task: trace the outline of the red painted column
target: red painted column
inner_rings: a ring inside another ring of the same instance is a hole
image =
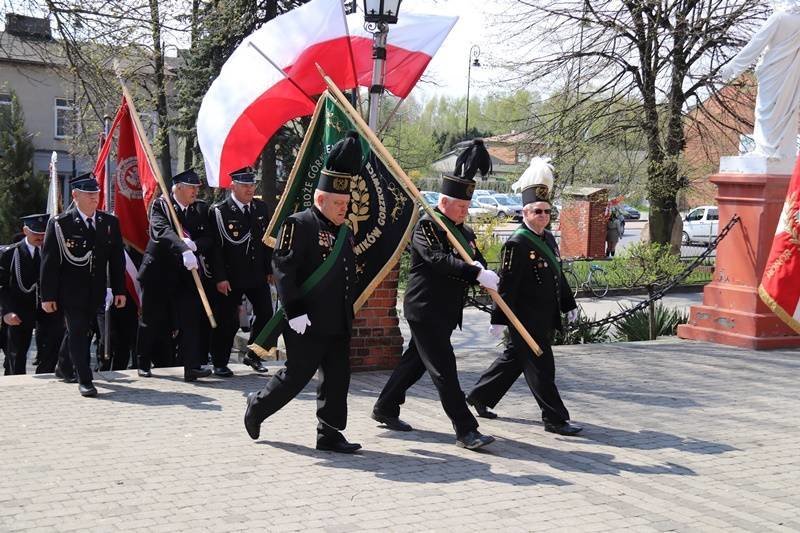
[[[775,230],[785,199],[790,177],[782,175],[733,174],[719,173],[709,179],[718,187],[719,224],[722,228],[735,213],[742,219],[718,246],[714,280],[704,288],[703,304],[691,307],[689,323],[678,327],[678,336],[685,339],[700,340],[753,349],[769,349],[791,347],[800,347],[800,336],[783,323],[759,298],[757,291],[769,254]]]

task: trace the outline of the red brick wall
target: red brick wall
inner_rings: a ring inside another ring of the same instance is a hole
[[[561,237],[559,246],[562,257],[568,258],[577,257],[605,257],[605,247],[606,223],[604,214],[607,203],[607,191],[592,195],[590,199],[584,198],[573,198],[567,199],[559,216]]]
[[[399,326],[399,321],[396,309],[398,276],[398,267],[396,266],[376,289],[356,316],[354,320],[350,354],[351,370],[358,371],[392,369],[396,366],[402,353],[403,339]]]

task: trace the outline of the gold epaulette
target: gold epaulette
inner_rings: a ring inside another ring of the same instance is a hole
[[[295,222],[290,219],[286,219],[283,224],[280,232],[278,237],[278,241],[279,245],[277,249],[280,250],[287,250],[291,248],[293,241],[295,230]]]

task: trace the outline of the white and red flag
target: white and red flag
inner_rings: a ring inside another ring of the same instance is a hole
[[[100,208],[109,209],[105,204],[105,189],[108,185],[106,179],[105,162],[113,147],[116,133],[116,160],[115,171],[111,177],[113,181],[113,210],[119,221],[121,233],[125,243],[140,254],[144,253],[149,238],[148,229],[147,207],[152,201],[159,187],[145,152],[144,141],[140,138],[134,125],[127,102],[124,98],[117,112],[108,135],[103,144],[94,169],[101,190],[100,199]],[[140,290],[137,278],[137,268],[126,251],[126,283],[129,293],[138,300]]]
[[[759,295],[766,305],[793,330],[800,334],[800,158],[798,158],[787,192],[787,197],[778,224],[770,253],[759,288]]]
[[[318,63],[340,88],[349,89],[358,85],[370,85],[372,69],[372,38],[363,28],[363,14],[345,16],[342,0],[313,0],[268,22],[244,40],[228,59],[204,97],[198,114],[197,125],[198,143],[203,153],[208,184],[215,187],[229,187],[230,172],[253,164],[273,134],[287,121],[313,113],[315,105],[313,97],[322,93],[326,86],[316,67]],[[388,36],[385,87],[398,96],[407,96],[458,18],[421,15],[404,15],[397,25],[392,26]]]

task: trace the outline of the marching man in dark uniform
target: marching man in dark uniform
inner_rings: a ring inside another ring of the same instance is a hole
[[[152,202],[150,213],[150,237],[138,275],[142,290],[142,310],[137,343],[139,377],[150,377],[153,351],[163,336],[174,330],[178,332],[178,355],[184,367],[184,380],[190,382],[211,375],[211,370],[202,366],[207,363],[210,329],[191,271],[199,268],[203,256],[209,254],[213,245],[208,218],[208,204],[196,198],[201,182],[199,176],[190,169],[173,176],[171,198],[160,197]],[[170,200],[185,235],[178,235],[167,205]]]
[[[275,374],[262,390],[248,395],[244,424],[250,438],[258,439],[262,422],[285,405],[301,391],[319,368],[320,380],[317,391],[317,449],[351,454],[361,448],[360,444],[347,442],[343,434],[347,420],[347,397],[350,379],[349,349],[353,318],[355,262],[353,233],[344,223],[350,201],[350,179],[360,172],[362,156],[358,136],[355,132],[348,132],[347,137],[336,144],[329,155],[314,195],[314,206],[288,217],[284,222],[277,240],[278,246],[273,255],[273,268],[278,294],[289,324],[283,333],[287,351],[286,367]],[[308,292],[303,291],[307,286],[313,286]]]
[[[461,325],[465,293],[469,285],[477,283],[484,287],[497,290],[498,277],[494,272],[484,269],[485,261],[475,244],[475,234],[464,222],[475,186],[473,178],[479,169],[484,176],[492,166],[488,153],[480,140],[476,140],[457,160],[455,176],[445,176],[436,214],[465,245],[465,249],[471,252],[475,260],[472,264],[462,260],[449,242],[444,230],[427,214],[418,221],[414,230],[411,245],[411,266],[404,301],[404,313],[411,330],[412,338],[398,365],[384,387],[373,409],[372,418],[394,430],[411,431],[410,425],[399,419],[400,407],[405,401],[405,393],[427,370],[439,393],[441,403],[455,430],[457,445],[469,449],[477,449],[494,441],[493,437],[479,433],[477,420],[470,412],[458,380],[455,356],[450,338],[455,328]]]
[[[272,306],[268,278],[271,274],[271,250],[262,240],[270,219],[267,206],[263,201],[253,198],[255,190],[255,175],[252,168],[246,167],[230,174],[232,178],[231,193],[227,199],[211,207],[211,224],[215,242],[213,255],[212,272],[218,293],[215,298],[218,324],[211,337],[211,353],[215,376],[228,377],[234,375],[228,367],[229,359],[235,335],[239,328],[238,311],[244,294],[253,306],[255,318],[250,331],[250,345],[272,316]],[[243,361],[259,373],[268,371],[255,354],[249,351]]]
[[[7,368],[6,374],[25,374],[27,357],[34,329],[36,329],[37,362],[36,373],[50,373],[54,371],[62,338],[64,333],[63,318],[60,313],[47,314],[41,309],[39,298],[39,277],[41,268],[40,249],[42,245],[49,216],[45,214],[22,216],[24,239],[0,251],[0,315],[2,319]]]
[[[103,211],[96,210],[99,200],[99,187],[92,172],[74,178],[71,182],[74,207],[50,220],[47,227],[42,249],[41,279],[40,277],[42,308],[50,314],[62,310],[66,323],[68,352],[78,378],[80,394],[87,397],[96,396],[97,392],[92,382],[93,377],[90,365],[90,342],[98,308],[105,303],[109,282],[113,296],[113,303],[117,308],[125,306],[123,243],[117,218]],[[109,273],[108,281],[106,274],[107,268]]]
[[[469,393],[468,400],[481,416],[494,419],[497,415],[488,408],[494,408],[522,372],[541,410],[545,431],[566,435],[575,435],[583,428],[572,423],[555,384],[555,370],[553,353],[550,345],[555,329],[561,329],[561,313],[567,313],[570,323],[577,318],[577,306],[565,278],[561,272],[559,251],[553,234],[545,229],[550,221],[551,206],[549,196],[553,183],[552,168],[544,158],[534,158],[525,173],[514,186],[522,189],[523,206],[523,223],[507,241],[502,252],[500,294],[544,352],[537,358],[514,328],[509,328],[509,338],[506,350],[480,378],[474,389]],[[502,338],[502,331],[508,323],[506,317],[495,307],[491,316],[490,333]]]

